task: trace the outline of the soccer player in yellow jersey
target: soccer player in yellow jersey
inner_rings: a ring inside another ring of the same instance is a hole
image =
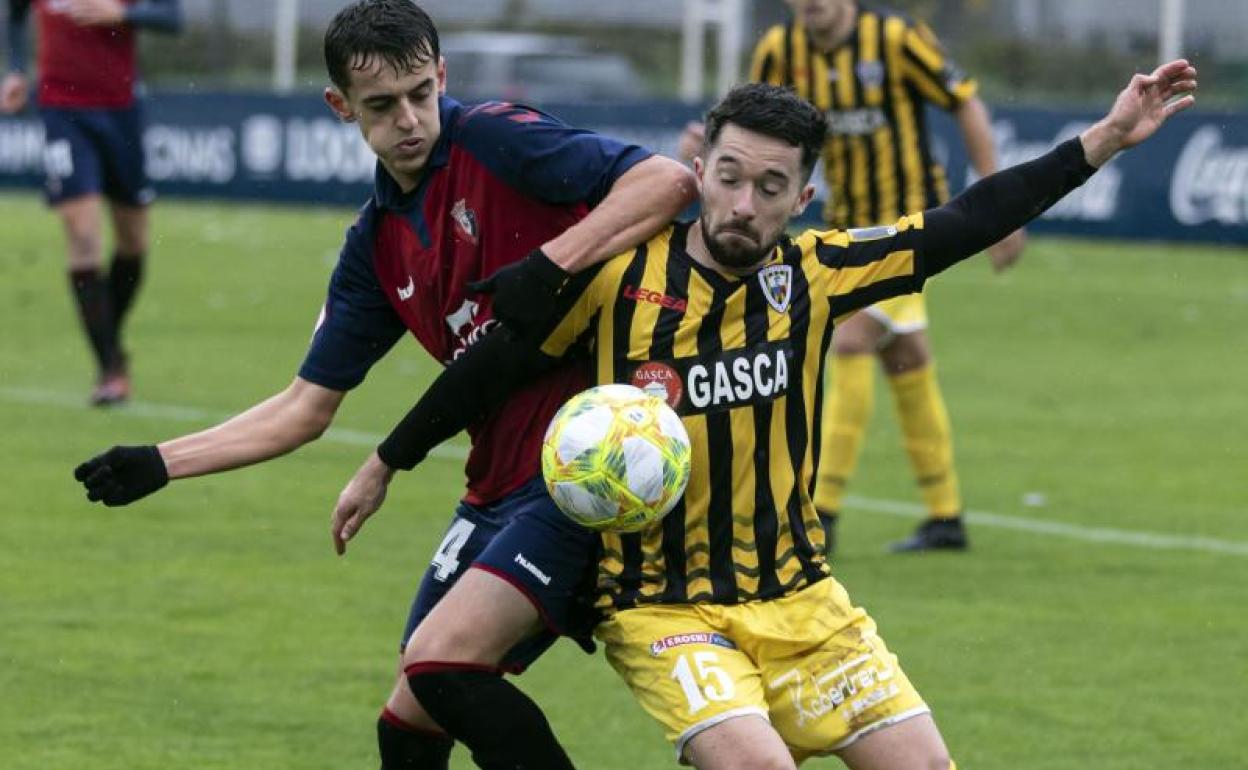
[[[679,759],[703,770],[786,769],[811,756],[835,754],[854,770],[941,770],[954,767],[932,715],[867,616],[830,574],[810,493],[820,448],[817,430],[825,354],[834,325],[862,306],[921,289],[926,279],[991,244],[1048,208],[1117,153],[1146,139],[1171,115],[1192,105],[1197,73],[1183,60],[1134,77],[1105,118],[1043,157],[981,180],[949,203],[901,218],[890,226],[785,236],[787,224],[808,204],[814,192],[808,181],[826,131],[825,115],[787,90],[761,83],[737,87],[708,115],[705,144],[694,165],[703,206],[698,221],[674,224],[645,244],[572,279],[550,330],[527,336],[497,330],[447,368],[387,441],[420,455],[489,409],[511,388],[561,359],[582,350],[596,382],[661,384],[692,439],[692,473],[684,498],[667,517],[634,534],[604,533],[597,573],[598,605],[606,617],[596,630],[610,662],[673,742]]]
[[[995,149],[987,109],[976,95],[976,85],[947,57],[928,27],[894,11],[853,0],[789,0],[795,19],[766,31],[752,56],[750,80],[787,87],[826,113],[830,130],[822,155],[829,196],[822,214],[827,224],[841,229],[896,221],[899,216],[939,205],[948,198],[945,171],[932,156],[924,104],[932,104],[954,114],[976,173],[982,177],[996,171]],[[873,406],[875,358],[887,375],[904,441],[929,517],[912,537],[894,545],[894,550],[963,549],[968,544],[961,517],[963,504],[955,469],[950,422],[936,376],[927,332],[927,315],[923,295],[913,294],[881,301],[836,325],[827,406],[823,415],[823,444],[814,497],[832,545],[844,489],[855,468]],[[988,249],[995,268],[1003,269],[1018,259],[1025,239],[1021,229]],[[682,144],[682,153],[691,156],[701,144],[700,127],[692,126]]]

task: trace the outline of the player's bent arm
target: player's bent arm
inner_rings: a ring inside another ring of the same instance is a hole
[[[981,179],[997,171],[997,156],[988,108],[979,97],[972,97],[956,107],[954,113],[957,123],[968,153],[970,164]]]
[[[667,225],[697,198],[696,181],[691,171],[682,164],[670,158],[654,155],[630,168],[615,181],[607,195],[585,218],[542,246],[542,251],[563,270],[574,273],[634,247],[650,238]]]
[[[246,411],[212,428],[158,444],[158,449],[171,480],[214,473],[261,462],[288,453],[317,438],[327,429],[345,395],[344,391],[332,390],[297,377],[286,389]]]

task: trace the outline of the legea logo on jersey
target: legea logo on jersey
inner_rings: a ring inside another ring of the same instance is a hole
[[[667,650],[676,647],[693,644],[707,644],[730,649],[738,649],[734,642],[722,634],[715,632],[691,632],[689,633],[670,635],[654,641],[650,647],[652,656],[658,656]]]
[[[452,208],[451,215],[460,233],[473,245],[477,245],[478,226],[475,212],[467,207],[466,199],[459,199]]]
[[[686,311],[688,303],[686,299],[666,295],[658,291],[627,285],[623,287],[622,297],[637,302],[644,302],[658,305],[682,313]]]
[[[777,313],[785,313],[790,305],[792,295],[793,269],[791,265],[774,265],[762,269],[757,276],[769,304]]]

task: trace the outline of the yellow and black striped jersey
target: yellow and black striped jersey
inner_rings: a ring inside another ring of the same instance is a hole
[[[601,267],[541,346],[546,356],[561,357],[577,343],[588,343],[594,383],[625,382],[664,396],[683,420],[692,442],[692,475],[682,502],[664,519],[635,534],[605,533],[599,580],[603,607],[625,608],[648,603],[733,603],[782,595],[826,577],[822,532],[810,497],[817,458],[825,353],[837,318],[878,301],[922,289],[922,213],[900,219],[896,225],[856,231],[808,231],[777,246],[770,260],[752,275],[736,278],[696,263],[685,250],[689,224],[675,224],[634,251],[615,257]]]
[[[949,196],[944,169],[932,158],[923,103],[928,102],[949,111],[973,97],[978,87],[945,54],[930,28],[895,12],[860,4],[855,28],[846,42],[829,52],[817,51],[803,26],[796,22],[771,28],[760,40],[752,57],[750,80],[789,87],[829,116],[829,137],[822,157],[829,195],[823,218],[835,227],[859,227],[894,221],[903,214],[920,211],[942,203]]]

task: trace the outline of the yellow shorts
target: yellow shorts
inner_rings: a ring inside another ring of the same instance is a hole
[[[891,334],[897,335],[917,332],[926,328],[928,324],[924,294],[915,293],[894,297],[869,306],[863,311],[886,327]]]
[[[780,599],[733,605],[658,605],[620,611],[597,628],[596,635],[605,643],[608,660],[646,711],[663,725],[682,762],[686,743],[702,731],[734,717],[755,714],[768,718],[798,761],[841,750],[869,732],[930,711],[876,632],[876,626],[863,609],[853,607],[842,585],[828,577],[803,590]]]

